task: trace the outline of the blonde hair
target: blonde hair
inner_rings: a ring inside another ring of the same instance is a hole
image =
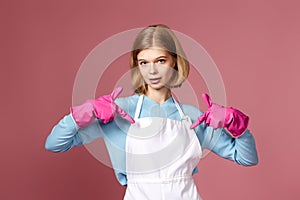
[[[189,71],[189,64],[187,60],[184,52],[179,41],[175,35],[170,28],[165,25],[161,24],[151,25],[143,29],[137,36],[135,40],[133,45],[133,49],[131,52],[130,64],[132,79],[132,83],[136,93],[145,94],[147,90],[147,86],[144,82],[143,78],[139,70],[138,65],[137,56],[142,50],[147,49],[152,47],[156,47],[164,49],[170,54],[176,63],[174,69],[176,70],[169,85],[172,87],[180,87],[184,81],[188,77]]]

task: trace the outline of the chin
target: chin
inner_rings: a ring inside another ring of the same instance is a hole
[[[157,84],[153,85],[149,84],[148,87],[153,89],[158,90],[165,88],[169,88],[166,86],[161,84]]]

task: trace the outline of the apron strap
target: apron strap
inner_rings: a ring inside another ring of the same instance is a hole
[[[179,103],[175,100],[176,99],[172,97],[176,107],[179,112],[181,119],[184,119],[185,117],[185,113],[184,115],[183,111],[179,105]]]
[[[140,113],[143,101],[144,95],[140,95],[139,100],[138,100],[136,109],[134,117],[135,120],[139,118]]]

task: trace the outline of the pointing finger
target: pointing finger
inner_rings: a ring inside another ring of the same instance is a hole
[[[204,121],[205,121],[207,117],[207,113],[206,112],[204,113],[200,116],[198,118],[190,127],[190,129],[193,129],[199,125]]]
[[[115,108],[117,108],[116,111],[121,117],[125,119],[131,123],[135,123],[135,120],[126,112],[118,106]]]

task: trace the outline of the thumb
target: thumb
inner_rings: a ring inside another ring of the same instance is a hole
[[[208,107],[211,107],[212,106],[212,102],[208,94],[204,93],[202,95],[203,102],[204,101]]]
[[[111,94],[112,99],[115,100],[123,90],[123,88],[122,87],[118,87],[114,89]]]

